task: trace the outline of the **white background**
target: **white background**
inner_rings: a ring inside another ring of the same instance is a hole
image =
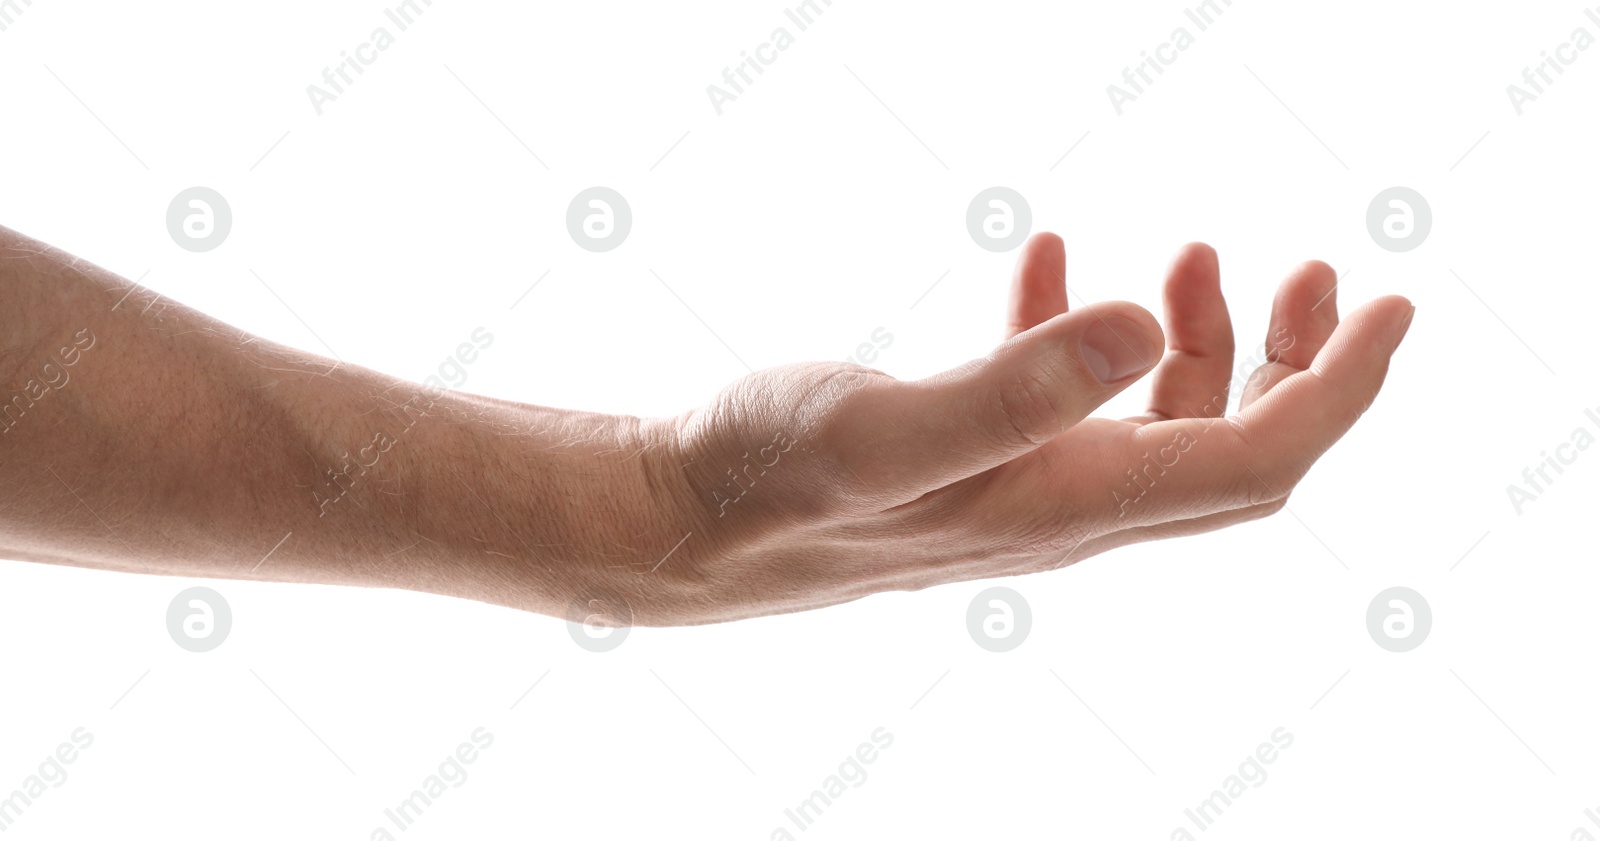
[[[264,337],[420,381],[478,326],[494,334],[464,389],[542,404],[641,414],[678,413],[752,367],[848,356],[880,326],[895,338],[875,364],[900,377],[920,377],[986,353],[998,337],[1013,254],[982,251],[965,232],[965,207],[980,188],[1005,184],[1027,197],[1037,229],[1065,236],[1074,300],[1131,299],[1155,310],[1167,259],[1190,239],[1217,247],[1242,352],[1260,345],[1275,284],[1298,261],[1319,257],[1340,271],[1343,309],[1384,292],[1409,295],[1419,311],[1378,403],[1274,518],[1208,536],[1122,549],[1054,574],[1008,580],[1033,606],[1033,633],[1017,651],[992,655],[967,637],[965,610],[984,582],[879,596],[819,612],[691,629],[639,629],[606,655],[578,648],[561,620],[406,592],[176,580],[0,562],[0,795],[17,785],[78,726],[95,742],[8,831],[18,838],[363,838],[478,726],[495,741],[404,837],[767,837],[779,826],[806,838],[1167,838],[1200,803],[1277,727],[1295,742],[1204,836],[1219,838],[1567,838],[1599,804],[1594,527],[1600,452],[1588,452],[1518,516],[1505,492],[1600,407],[1593,366],[1599,47],[1590,48],[1518,116],[1505,89],[1581,26],[1600,36],[1580,4],[1288,4],[1238,0],[1204,33],[1183,17],[1184,3],[890,4],[838,0],[804,33],[773,3],[500,4],[439,0],[319,116],[304,89],[383,24],[383,3],[129,3],[35,0],[0,33],[0,221]],[[206,655],[174,646],[164,624],[168,601],[193,582],[213,585],[233,606],[232,636]],[[218,189],[234,210],[231,238],[204,255],[178,249],[164,228],[167,202],[193,184]],[[581,251],[564,228],[568,201],[597,183],[621,191],[635,214],[632,235],[614,252]],[[1364,626],[1372,596],[1397,584],[1422,592],[1435,614],[1431,637],[1408,655],[1379,649]],[[1369,200],[1394,184],[1417,189],[1433,208],[1432,235],[1408,254],[1379,249],[1364,224]],[[895,741],[803,834],[784,817],[881,726]],[[718,117],[704,89],[783,24],[796,42]],[[1182,24],[1197,39],[1120,117],[1105,89]],[[1138,388],[1106,408],[1113,415],[1142,409]]]

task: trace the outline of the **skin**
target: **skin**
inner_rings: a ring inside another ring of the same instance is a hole
[[[1024,246],[1012,285],[1004,340],[989,356],[924,380],[906,381],[851,363],[806,363],[759,371],[732,384],[707,405],[671,418],[648,419],[552,409],[423,387],[253,337],[40,243],[0,227],[0,399],[0,553],[2,557],[139,573],[407,588],[603,624],[697,624],[818,608],[881,592],[1056,569],[1128,543],[1206,532],[1277,512],[1297,483],[1372,403],[1415,310],[1403,297],[1381,297],[1339,320],[1333,269],[1315,260],[1296,267],[1278,290],[1264,351],[1239,372],[1215,251],[1202,244],[1185,245],[1171,265],[1164,288],[1165,328],[1138,305],[1117,301],[1068,310],[1062,240],[1039,233]],[[1099,405],[1148,374],[1153,382],[1147,412],[1121,421],[1089,416]],[[1226,415],[1229,391],[1243,388],[1240,412]]]

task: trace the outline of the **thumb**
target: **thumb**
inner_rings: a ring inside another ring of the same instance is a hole
[[[1132,303],[1112,302],[1061,314],[1000,344],[989,356],[927,379],[909,382],[887,381],[857,393],[839,419],[835,446],[853,472],[884,497],[873,501],[897,504],[1030,453],[1072,426],[1151,369],[1161,358],[1165,338],[1154,316]]]

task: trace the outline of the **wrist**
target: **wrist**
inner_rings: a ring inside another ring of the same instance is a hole
[[[627,462],[634,419],[538,407],[424,387],[366,372],[369,376],[329,386],[328,377],[307,383],[315,394],[287,398],[299,406],[296,435],[309,459],[295,506],[325,542],[355,543],[362,551],[345,565],[359,574],[351,583],[403,588],[477,600],[552,615],[563,615],[569,602],[603,576],[606,567],[629,541],[638,514],[636,469]]]

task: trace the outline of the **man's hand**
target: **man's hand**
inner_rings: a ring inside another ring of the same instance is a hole
[[[1061,240],[1040,234],[1026,246],[1014,283],[1006,340],[990,356],[928,379],[908,383],[857,365],[819,362],[761,371],[730,386],[710,405],[673,419],[651,420],[553,409],[424,387],[255,338],[43,244],[0,227],[0,557],[133,572],[410,588],[577,619],[654,624],[703,623],[820,607],[887,590],[1052,569],[1125,543],[1210,530],[1268,514],[1374,399],[1413,310],[1403,298],[1380,298],[1338,322],[1332,270],[1318,262],[1298,267],[1279,292],[1264,354],[1243,386],[1242,411],[1224,415],[1235,374],[1232,333],[1211,249],[1196,244],[1181,252],[1166,283],[1167,333],[1134,304],[1107,303],[1068,312]],[[1147,413],[1121,422],[1087,416],[1154,367],[1154,391]]]
[[[801,364],[758,372],[730,386],[710,405],[672,420],[646,423],[651,480],[670,522],[657,534],[663,559],[628,570],[588,604],[599,615],[631,609],[633,621],[648,624],[695,623],[814,608],[883,591],[1054,569],[1128,543],[1204,532],[1266,516],[1282,508],[1293,488],[1372,403],[1415,310],[1404,297],[1383,297],[1338,320],[1333,269],[1318,261],[1296,267],[1277,294],[1263,352],[1235,367],[1233,333],[1212,248],[1187,245],[1172,263],[1165,285],[1166,331],[1142,307],[1106,302],[1069,311],[1062,240],[1040,233],[1025,246],[1013,283],[1005,341],[987,357],[928,379],[906,383],[874,370],[842,363]],[[1096,408],[1153,369],[1152,397],[1144,414],[1121,420],[1088,417]],[[1241,410],[1227,415],[1229,394],[1241,388]]]

